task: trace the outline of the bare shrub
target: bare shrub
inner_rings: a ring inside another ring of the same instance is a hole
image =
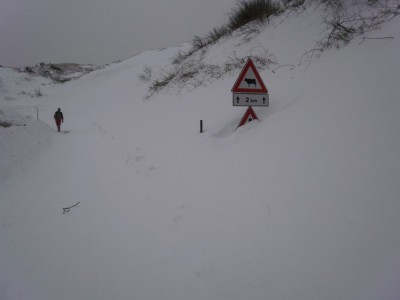
[[[208,43],[215,43],[221,38],[225,36],[229,33],[229,29],[225,26],[222,26],[218,27],[214,27],[212,31],[211,30],[207,36],[207,40],[210,42]]]
[[[192,45],[194,50],[196,51],[201,49],[208,45],[210,43],[208,43],[206,38],[198,37],[200,36],[195,36],[192,41]]]
[[[6,121],[1,121],[0,119],[0,127],[4,127],[5,128],[13,126],[12,125],[10,122]]]
[[[39,88],[35,88],[34,91],[34,95],[35,97],[39,97],[43,96],[42,92],[41,91],[40,86]]]
[[[152,76],[152,70],[150,66],[146,65],[145,65],[143,69],[142,73],[139,74],[138,77],[141,81],[147,82],[151,80]]]
[[[179,64],[183,62],[186,59],[191,56],[194,52],[194,50],[186,52],[179,50],[176,54],[172,59],[172,64]]]
[[[313,49],[310,50],[301,56],[299,65],[305,57],[310,62],[314,56],[318,56],[324,51],[333,47],[338,48],[349,43],[353,39],[358,36],[364,35],[366,33],[373,30],[379,29],[379,25],[392,19],[400,14],[400,7],[391,7],[386,4],[382,6],[375,6],[373,10],[369,11],[368,15],[364,15],[361,11],[351,13],[338,9],[331,18],[324,21],[327,26],[327,34],[317,41]]]
[[[305,0],[284,0],[282,1],[286,8],[297,8],[302,6],[305,2]]]
[[[254,62],[255,66],[261,70],[273,65],[277,65],[277,60],[275,56],[262,46],[252,48],[249,55],[242,57],[238,57],[234,50],[231,55],[227,57],[227,59],[224,64],[224,72],[231,74],[233,74],[235,71],[243,69],[246,63],[249,58]]]
[[[278,14],[281,10],[280,5],[269,0],[249,0],[251,1],[240,0],[238,3],[236,8],[233,8],[229,14],[228,28],[233,31],[253,21],[256,21],[260,23],[264,23],[268,22],[270,16]]]
[[[158,80],[154,80],[149,88],[149,91],[153,93],[156,92],[165,87],[173,80],[176,75],[176,72],[169,72],[165,74],[159,79]]]

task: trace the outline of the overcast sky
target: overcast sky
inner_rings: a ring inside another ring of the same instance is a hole
[[[165,47],[179,44],[186,41],[191,41],[195,35],[204,36],[215,27],[225,24],[227,20],[227,13],[236,6],[237,0],[0,0],[0,65],[17,67],[36,64],[41,62],[52,63],[68,62],[102,64],[109,63],[116,60],[128,58],[145,50]]]

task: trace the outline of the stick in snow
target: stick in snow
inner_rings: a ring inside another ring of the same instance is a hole
[[[80,202],[77,202],[77,203],[69,207],[63,208],[63,214],[64,214],[70,211],[70,209],[78,205]]]
[[[389,39],[394,39],[394,37],[392,36],[388,36],[390,37],[381,37],[373,38],[367,37],[363,37],[361,42],[358,44],[362,44],[365,40],[374,40]]]

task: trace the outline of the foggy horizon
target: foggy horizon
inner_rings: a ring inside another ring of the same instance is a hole
[[[221,0],[216,2],[212,0],[195,1],[191,0],[172,0],[167,3],[161,1],[117,0],[110,3],[106,0],[72,0],[68,2],[57,0],[3,0],[0,5],[0,33],[2,44],[0,51],[0,65],[7,67],[19,67],[36,65],[42,62],[49,63],[72,63],[102,65],[117,61],[126,59],[147,50],[169,47],[190,41],[196,36],[204,36],[215,27],[225,24],[227,20],[226,16],[236,4],[237,0]]]

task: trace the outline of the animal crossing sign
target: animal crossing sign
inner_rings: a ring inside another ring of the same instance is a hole
[[[259,74],[254,64],[250,58],[241,72],[232,89],[233,97],[233,106],[269,106],[269,98],[268,91]]]

